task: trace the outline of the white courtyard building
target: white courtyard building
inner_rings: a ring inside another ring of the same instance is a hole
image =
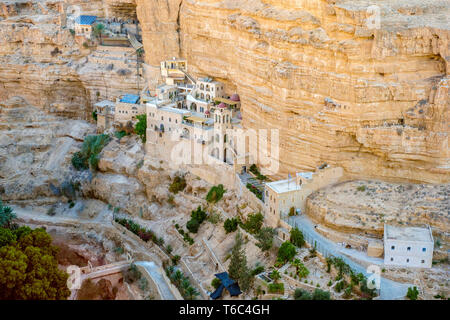
[[[403,267],[430,268],[432,267],[432,263],[434,244],[431,228],[428,225],[426,228],[422,227],[401,227],[388,225],[384,224],[384,261],[385,265],[389,265]]]

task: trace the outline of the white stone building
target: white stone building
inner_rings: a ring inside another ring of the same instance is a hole
[[[434,246],[434,242],[431,229],[429,226],[425,227],[399,227],[384,224],[384,264],[389,265],[403,267],[430,268],[432,267],[432,262]]]

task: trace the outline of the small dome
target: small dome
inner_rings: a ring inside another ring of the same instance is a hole
[[[221,102],[217,107],[218,108],[226,108],[226,107],[225,103]]]
[[[238,94],[233,94],[230,98],[230,100],[237,102],[241,101],[240,100],[240,98]]]

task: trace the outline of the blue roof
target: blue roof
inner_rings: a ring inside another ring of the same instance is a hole
[[[120,102],[128,103],[133,104],[137,104],[137,103],[139,100],[139,95],[127,94],[125,94],[120,100]]]
[[[238,284],[236,283],[232,284],[231,286],[227,287],[227,289],[229,292],[231,296],[237,296],[241,294],[242,293]]]
[[[91,25],[96,21],[97,17],[97,16],[80,15],[76,20],[76,24],[77,23],[81,25]]]
[[[224,272],[216,274],[215,275],[228,290],[228,287],[235,283],[235,281],[230,278],[227,272]]]
[[[224,289],[225,288],[223,284],[220,284],[220,285],[214,292],[210,294],[210,297],[214,300],[215,300],[221,297]]]
[[[225,287],[229,292],[231,296],[237,296],[241,294],[242,293],[240,289],[238,284],[233,280],[229,278],[229,276],[227,272],[222,272],[214,275],[221,281],[221,285],[209,296],[214,300],[219,298],[222,296],[222,292]]]

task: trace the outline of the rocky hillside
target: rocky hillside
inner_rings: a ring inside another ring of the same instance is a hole
[[[450,7],[448,1],[398,0],[394,1],[332,0],[311,1],[277,0],[176,0],[150,1],[136,0],[138,17],[142,25],[148,64],[156,67],[161,59],[180,55],[188,59],[190,71],[196,75],[210,75],[226,82],[231,91],[237,91],[242,99],[244,124],[248,128],[280,128],[281,173],[311,169],[325,162],[343,166],[349,174],[355,177],[369,177],[420,182],[444,182],[450,180],[448,143],[449,99],[449,25]],[[369,29],[366,24],[368,5],[379,5],[381,18],[380,29]]]
[[[31,104],[52,113],[78,119],[90,119],[93,103],[103,99],[114,99],[117,95],[138,90],[134,64],[129,66],[116,62],[119,56],[123,61],[127,52],[113,52],[105,54],[103,49],[81,41],[72,35],[70,29],[64,26],[64,15],[75,5],[79,6],[84,14],[96,14],[104,16],[102,1],[69,0],[71,1],[22,0],[20,1],[5,1],[0,4],[0,101],[15,96],[23,97]]]

